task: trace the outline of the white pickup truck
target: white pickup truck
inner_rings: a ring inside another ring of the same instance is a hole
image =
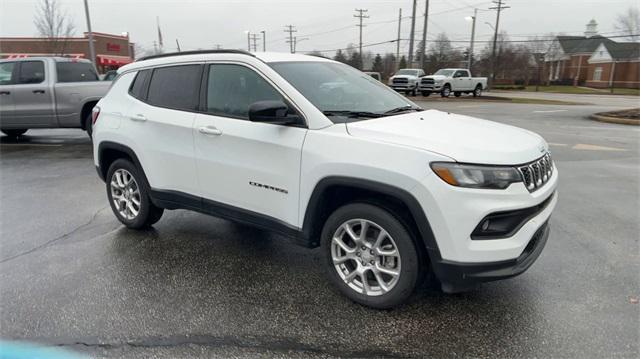
[[[487,88],[487,77],[471,77],[470,71],[466,69],[453,68],[441,69],[432,75],[425,76],[421,78],[418,89],[424,96],[428,96],[432,93],[439,91],[442,97],[449,97],[452,91],[457,98],[463,93],[472,93],[474,97],[480,96],[483,90]]]
[[[111,84],[111,81],[100,81],[94,66],[89,60],[58,57],[31,57],[9,60],[0,60],[0,131],[11,137],[21,136],[30,128],[82,128],[91,136],[92,129],[91,114],[94,106],[107,92]]]

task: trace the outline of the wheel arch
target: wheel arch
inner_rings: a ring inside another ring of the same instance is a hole
[[[302,234],[309,247],[318,247],[318,239],[326,220],[333,211],[344,204],[358,201],[372,204],[382,207],[404,223],[414,235],[420,252],[427,254],[431,261],[440,260],[441,258],[433,232],[424,211],[415,197],[405,190],[394,186],[379,182],[358,178],[338,176],[325,177],[317,183],[310,197],[303,219]]]
[[[143,168],[143,167],[134,151],[129,147],[118,143],[107,141],[99,143],[98,150],[98,164],[97,169],[100,176],[103,180],[106,180],[107,171],[113,162],[121,158],[130,160],[141,172],[144,180],[148,187],[149,183]]]

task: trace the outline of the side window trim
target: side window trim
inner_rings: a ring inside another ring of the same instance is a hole
[[[225,65],[225,64],[242,66],[254,72],[277,92],[283,97],[285,104],[292,107],[302,119],[305,124],[297,126],[291,125],[284,125],[288,127],[297,127],[308,128],[308,122],[304,113],[285,92],[258,69],[247,63],[236,61],[217,60],[219,61],[209,61],[205,64],[205,68],[203,72],[203,79],[201,87],[200,103],[198,107],[200,113],[205,115],[249,121],[246,118],[227,114],[215,114],[207,112],[208,80],[209,70],[211,66],[218,65]]]

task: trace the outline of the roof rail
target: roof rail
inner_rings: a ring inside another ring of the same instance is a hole
[[[222,53],[239,54],[248,55],[254,57],[256,56],[247,51],[242,50],[228,49],[217,49],[215,50],[198,50],[178,52],[166,53],[154,55],[146,56],[141,58],[135,61],[142,61],[146,60],[166,57],[186,55],[211,54]]]

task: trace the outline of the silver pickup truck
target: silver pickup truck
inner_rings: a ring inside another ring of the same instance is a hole
[[[57,57],[32,57],[28,58],[0,60],[0,130],[8,136],[16,137],[33,128],[83,128],[91,136],[92,125],[91,116],[92,110],[97,101],[107,93],[111,82],[100,81],[92,63],[88,60]]]

